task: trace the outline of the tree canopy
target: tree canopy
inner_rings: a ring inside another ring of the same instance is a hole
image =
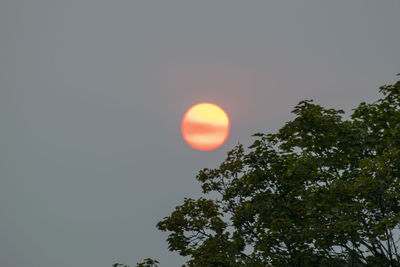
[[[273,134],[258,133],[254,135],[255,141],[247,150],[240,144],[227,154],[227,158],[215,169],[202,169],[196,177],[201,184],[204,196],[197,199],[185,198],[182,205],[176,207],[172,213],[157,224],[158,230],[170,232],[167,240],[170,251],[175,251],[188,259],[184,266],[376,266],[400,266],[399,228],[400,220],[400,80],[394,84],[382,86],[380,90],[382,97],[372,104],[360,103],[348,119],[343,119],[343,110],[327,109],[308,100],[301,101],[294,109],[295,118]]]

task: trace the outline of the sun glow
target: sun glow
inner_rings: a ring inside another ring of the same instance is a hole
[[[185,141],[191,146],[196,149],[205,151],[206,150],[212,150],[217,148],[225,142],[229,134],[230,124],[229,119],[225,111],[217,105],[210,103],[200,103],[191,107],[185,114],[182,120],[182,133]]]

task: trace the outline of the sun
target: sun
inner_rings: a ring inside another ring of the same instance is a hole
[[[222,145],[226,140],[229,134],[230,127],[230,123],[227,113],[220,107],[211,103],[200,103],[189,108],[183,117],[182,122],[182,132],[184,140],[192,147],[198,150],[206,151],[215,149]]]

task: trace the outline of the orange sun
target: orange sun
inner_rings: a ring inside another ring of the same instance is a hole
[[[182,120],[182,132],[184,140],[191,146],[196,149],[205,151],[215,149],[222,145],[226,140],[228,136],[230,127],[230,121],[225,111],[217,105],[210,103],[200,103],[191,107],[185,114]]]

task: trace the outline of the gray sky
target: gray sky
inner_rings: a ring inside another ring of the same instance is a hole
[[[400,0],[319,1],[216,1],[54,0],[1,0],[0,5],[0,266],[38,267],[107,266],[117,261],[133,265],[144,257],[158,258],[164,266],[178,266],[184,259],[167,251],[166,235],[156,230],[155,224],[170,213],[186,197],[199,197],[200,187],[194,176],[204,167],[215,167],[225,158],[226,152],[239,142],[248,145],[254,132],[274,132],[293,116],[289,113],[301,99],[312,99],[328,108],[341,108],[349,111],[360,102],[377,100],[379,86],[396,80],[395,74],[400,72]],[[231,120],[231,131],[227,142],[215,151],[203,152],[192,149],[181,139],[180,124],[184,112],[192,105],[203,101],[214,102],[225,109]]]

